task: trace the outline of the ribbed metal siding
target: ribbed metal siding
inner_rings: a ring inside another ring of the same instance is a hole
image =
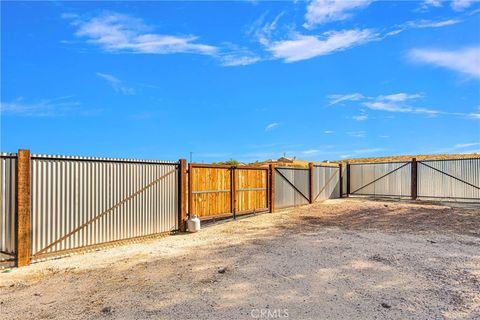
[[[46,253],[72,249],[169,231],[177,229],[178,183],[178,172],[176,163],[161,164],[139,161],[134,161],[75,158],[51,158],[43,156],[32,156],[32,256],[58,239],[64,236],[167,173],[174,171],[165,178],[74,234],[50,248]]]
[[[14,254],[16,252],[15,243],[15,224],[16,188],[15,184],[16,176],[16,154],[1,153],[0,156],[0,183],[1,181],[0,191],[0,251]]]
[[[439,160],[419,161],[417,171],[418,177],[417,186],[418,197],[425,199],[441,200],[480,201],[480,190],[476,188],[426,166],[430,166],[475,186],[480,188],[480,158],[472,159],[446,160]]]
[[[309,196],[309,169],[294,168],[276,168],[275,177],[275,206],[278,208],[282,208],[306,204],[310,203],[284,179],[286,178],[308,198]],[[285,178],[281,177],[282,173]]]
[[[390,163],[350,164],[350,191],[352,195],[384,196],[399,197],[409,197],[411,194],[411,165],[409,162],[395,163]],[[368,184],[385,175],[385,176],[369,186]],[[401,169],[397,169],[404,165]]]
[[[317,197],[315,201],[320,201],[328,199],[339,198],[340,194],[339,183],[340,176],[339,175],[339,167],[314,166],[313,175],[314,181],[314,185],[313,189],[314,197]],[[319,192],[323,189],[323,190],[319,196]]]

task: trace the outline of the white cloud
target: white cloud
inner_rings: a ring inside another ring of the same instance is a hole
[[[353,93],[351,94],[339,94],[329,95],[328,98],[330,101],[330,105],[334,105],[345,101],[356,101],[361,100],[365,97],[362,94],[358,93]]]
[[[475,1],[473,0],[453,0],[451,4],[452,9],[453,9],[456,11],[461,11],[471,6]]]
[[[118,92],[122,93],[126,95],[131,95],[135,94],[135,90],[132,88],[123,85],[122,81],[112,75],[103,73],[96,73],[96,75],[105,80],[109,83],[116,92]]]
[[[442,0],[425,0],[424,2],[424,6],[426,6],[441,7],[442,5]]]
[[[280,124],[275,122],[273,123],[268,124],[265,128],[265,131],[270,131],[279,126]]]
[[[453,19],[449,19],[447,20],[433,21],[427,20],[411,21],[406,23],[406,26],[413,28],[437,28],[454,25],[460,23],[461,21],[462,20]]]
[[[311,28],[318,24],[326,23],[328,22],[344,20],[350,17],[353,10],[364,8],[374,1],[372,0],[314,0],[309,3],[305,17],[306,22],[304,24],[304,28]]]
[[[367,136],[365,135],[367,135],[365,131],[353,131],[351,132],[347,132],[347,134],[353,137],[362,138]]]
[[[368,116],[364,114],[360,115],[354,116],[352,118],[357,121],[364,121],[368,119]]]
[[[327,55],[337,51],[340,51],[375,40],[377,37],[371,30],[367,29],[360,30],[354,29],[355,30],[332,31],[324,33],[320,36],[295,34],[291,39],[287,40],[275,41],[267,46],[267,50],[271,52],[275,58],[282,59],[286,62],[294,62],[313,58],[318,56]]]
[[[114,14],[103,15],[92,18],[88,20],[76,19],[71,23],[79,29],[76,32],[76,36],[88,38],[88,42],[99,45],[102,49],[108,52],[125,52],[151,54],[195,53],[200,54],[213,55],[217,54],[218,49],[214,46],[199,43],[195,43],[198,37],[193,35],[175,36],[171,35],[159,34],[150,32],[151,28],[145,25],[142,19],[135,18],[124,14],[112,13]]]
[[[320,150],[314,149],[311,149],[307,150],[301,151],[301,154],[304,155],[308,156],[315,155],[320,153]]]
[[[91,115],[99,112],[101,110],[90,110],[80,109],[81,105],[80,102],[73,100],[71,96],[68,96],[51,99],[45,99],[35,102],[26,102],[22,97],[18,98],[11,102],[2,102],[0,105],[0,110],[2,115],[13,115],[31,117],[57,117],[66,116],[71,114],[82,115]]]
[[[326,130],[325,129],[324,134],[332,134],[336,132],[330,130]]]
[[[480,145],[480,142],[475,142],[471,143],[463,143],[457,144],[453,147],[456,149],[462,149]]]
[[[386,100],[394,102],[403,102],[408,100],[417,99],[423,96],[420,94],[414,94],[400,93],[396,93],[398,94],[382,95],[377,98],[380,100]]]
[[[471,47],[452,51],[437,49],[412,49],[409,53],[409,57],[412,61],[430,64],[435,66],[449,69],[474,78],[480,78],[480,47]]]

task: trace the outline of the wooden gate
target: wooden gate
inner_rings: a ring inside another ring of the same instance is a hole
[[[190,163],[188,172],[189,190],[188,202],[189,206],[189,214],[198,216],[202,220],[210,219],[234,217],[239,215],[268,210],[268,196],[269,192],[268,172],[268,168],[246,166],[236,167],[225,165],[203,164],[198,164]]]

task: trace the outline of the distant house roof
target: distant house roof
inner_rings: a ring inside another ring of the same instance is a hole
[[[295,159],[296,158],[282,157],[278,159],[278,162],[282,162],[286,163],[290,162],[291,164]]]

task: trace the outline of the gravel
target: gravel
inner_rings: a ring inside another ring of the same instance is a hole
[[[480,210],[474,207],[464,208],[438,205],[375,201],[360,199],[336,199],[313,205],[245,218],[235,221],[207,226],[196,234],[182,234],[125,246],[38,263],[6,273],[0,273],[0,313],[4,319],[95,319],[106,317],[113,319],[279,319],[361,319],[365,318],[394,319],[438,318],[447,319],[474,319],[480,317]]]

